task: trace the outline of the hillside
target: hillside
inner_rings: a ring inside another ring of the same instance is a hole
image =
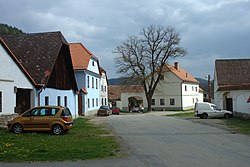
[[[0,35],[13,35],[22,34],[25,33],[21,30],[15,27],[10,26],[6,24],[0,23]]]

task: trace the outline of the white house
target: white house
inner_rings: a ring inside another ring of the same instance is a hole
[[[108,105],[108,82],[107,75],[106,71],[102,68],[100,68],[101,72],[100,87],[100,97],[101,105]]]
[[[70,43],[70,49],[75,75],[75,76],[80,93],[78,97],[79,99],[79,114],[84,115],[95,115],[100,106],[100,79],[101,79],[99,63],[98,60],[83,44],[79,43]]]
[[[249,73],[250,69],[250,59],[221,59],[215,61],[214,84],[214,103],[220,108],[229,110],[234,112],[234,115],[237,115],[250,118],[250,77]]]
[[[0,62],[0,101],[1,107],[0,114],[5,114],[22,113],[32,107],[43,105],[67,106],[75,117],[78,115],[77,108],[77,95],[76,93],[77,89],[68,43],[60,32],[49,32],[47,33],[39,33],[15,35],[11,35],[1,36],[0,57],[1,57]]]
[[[156,111],[161,110],[186,110],[194,108],[195,103],[199,101],[203,101],[203,95],[199,91],[199,82],[192,76],[183,69],[179,67],[177,62],[173,65],[164,65],[164,72],[159,83],[156,88],[155,92],[152,99],[152,109]],[[130,106],[129,102],[131,97],[136,97],[142,104],[146,109],[147,103],[144,91],[142,87],[134,86],[127,86],[127,88],[123,86],[120,97],[120,101],[118,101],[119,106],[124,110],[128,110],[128,106]],[[114,87],[110,87],[111,91],[109,96],[112,97],[116,92],[120,92]]]

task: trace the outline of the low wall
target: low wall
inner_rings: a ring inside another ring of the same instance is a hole
[[[234,111],[234,116],[237,117],[246,119],[250,119],[250,114],[249,113],[235,112]]]
[[[18,115],[19,114],[12,114],[8,115],[0,115],[0,127],[7,128],[7,123],[12,119]]]

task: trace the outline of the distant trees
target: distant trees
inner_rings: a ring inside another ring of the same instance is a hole
[[[143,85],[148,105],[148,111],[151,111],[152,99],[154,93],[157,85],[159,83],[161,75],[163,72],[163,68],[169,58],[174,58],[179,56],[183,56],[186,54],[186,50],[179,46],[181,39],[179,34],[173,27],[169,27],[155,26],[152,25],[148,27],[144,27],[140,35],[138,36],[129,36],[127,40],[123,42],[118,46],[116,47],[114,52],[117,56],[115,58],[116,67],[118,68],[118,73],[122,74],[123,76],[128,78],[129,81],[134,81],[131,83],[139,83]]]
[[[21,30],[15,27],[9,26],[10,25],[0,23],[0,35],[12,35],[23,34],[25,33]]]

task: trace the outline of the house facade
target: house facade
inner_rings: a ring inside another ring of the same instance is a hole
[[[1,36],[1,58],[0,86],[2,111],[0,114],[22,113],[32,107],[43,105],[65,106],[69,108],[73,116],[77,117],[77,89],[68,43],[60,32],[49,32],[47,33],[38,33],[15,35],[9,35]]]
[[[97,114],[96,113],[100,106],[100,81],[101,79],[99,63],[98,59],[84,46],[80,43],[70,43],[70,49],[73,66],[77,83],[80,93],[78,97],[79,99],[78,101],[79,115],[87,115],[85,116]]]
[[[106,106],[109,105],[108,102],[108,82],[107,75],[106,71],[102,68],[100,68],[101,72],[99,73],[101,73],[100,86],[100,102],[102,106]]]
[[[183,69],[179,67],[179,65],[177,62],[173,65],[167,65],[167,63],[164,67],[164,72],[163,72],[159,83],[156,88],[155,92],[152,98],[152,110],[158,111],[163,110],[186,110],[194,108],[195,103],[199,101],[203,101],[203,97],[202,92],[199,91],[199,82],[192,76]],[[131,106],[130,101],[130,97],[134,97],[141,103],[139,105],[145,108],[147,107],[147,101],[145,97],[144,88],[136,86],[130,87],[126,87],[121,91],[120,100],[116,102],[118,107],[120,107],[124,110],[130,110],[129,107]],[[114,96],[118,91],[112,88],[116,87],[111,87],[110,97],[114,97]]]
[[[214,84],[214,102],[219,108],[228,110],[233,111],[234,115],[238,116],[237,115],[250,118],[250,77],[249,73],[250,69],[250,59],[221,59],[215,61]]]

